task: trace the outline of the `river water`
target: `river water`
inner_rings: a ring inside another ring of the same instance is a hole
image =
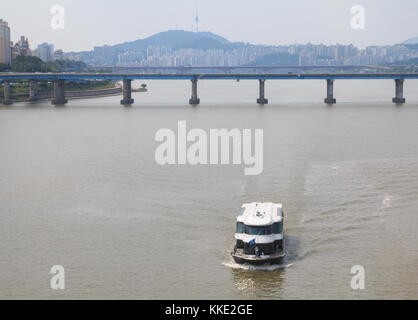
[[[305,299],[418,299],[418,81],[405,81],[406,106],[395,106],[391,102],[394,92],[394,81],[351,81],[335,82],[336,106],[329,107],[322,104],[325,93],[325,81],[270,81],[266,83],[266,95],[271,104],[261,107],[256,105],[258,82],[199,81],[200,107],[189,107],[190,83],[186,81],[148,81],[149,93],[134,93],[135,103],[132,107],[120,107],[118,97],[70,101],[65,107],[54,107],[48,103],[20,104],[0,108],[0,299],[41,299]],[[176,129],[178,120],[186,120],[188,127],[205,129],[264,128],[264,172],[258,176],[244,176],[244,166],[158,166],[154,160],[156,132],[162,128]],[[281,266],[258,268],[241,267],[231,262],[228,252],[234,244],[235,219],[242,203],[263,200],[284,203],[289,256]],[[65,290],[55,291],[50,288],[50,269],[54,264],[65,267]],[[365,268],[365,290],[353,290],[350,284],[354,264]]]

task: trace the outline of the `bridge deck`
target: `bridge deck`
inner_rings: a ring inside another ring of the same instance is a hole
[[[253,73],[215,74],[211,73],[205,74],[204,73],[198,74],[161,74],[151,73],[147,74],[141,73],[0,73],[0,81],[9,80],[100,80],[190,80],[194,79],[203,80],[322,80],[330,79],[333,80],[347,79],[345,80],[368,79],[418,79],[418,73],[327,73],[299,74],[291,73],[281,74]]]

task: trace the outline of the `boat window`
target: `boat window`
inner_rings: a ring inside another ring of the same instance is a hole
[[[244,233],[244,223],[240,222],[237,222],[237,233]]]
[[[242,207],[240,211],[240,215],[244,215],[243,214],[245,210],[245,207]]]
[[[274,223],[273,228],[273,233],[276,234],[281,234],[283,230],[283,222],[278,222],[280,223]]]
[[[267,235],[272,233],[272,229],[271,226],[266,227],[264,226],[261,227],[257,226],[245,226],[245,231],[246,234],[255,235]]]

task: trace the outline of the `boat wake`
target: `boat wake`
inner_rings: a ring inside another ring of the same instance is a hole
[[[288,264],[284,264],[270,265],[269,264],[263,265],[261,265],[239,264],[233,261],[228,261],[230,262],[223,262],[222,264],[227,267],[234,269],[239,269],[253,271],[272,271],[276,270],[283,269],[290,267],[294,264],[292,263]]]

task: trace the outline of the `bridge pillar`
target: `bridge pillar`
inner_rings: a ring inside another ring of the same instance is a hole
[[[54,99],[52,100],[52,104],[57,105],[63,105],[67,103],[68,101],[65,97],[65,80],[61,79],[58,79],[54,81]]]
[[[259,99],[257,99],[257,103],[261,105],[268,104],[268,99],[265,99],[265,80],[261,79],[259,81]]]
[[[121,105],[130,105],[134,103],[134,99],[132,99],[132,80],[128,79],[124,79],[123,82],[123,100],[121,100]]]
[[[11,105],[12,103],[12,102],[9,97],[9,93],[10,89],[9,81],[7,80],[5,80],[3,84],[4,88],[4,95],[3,104],[6,105]]]
[[[34,101],[38,100],[37,95],[37,91],[38,83],[34,80],[30,80],[29,83],[29,96],[28,101]]]
[[[197,80],[196,78],[191,80],[192,84],[192,95],[190,100],[189,101],[190,104],[192,105],[196,105],[200,104],[200,98],[199,100],[197,90],[197,86],[198,78]]]
[[[404,79],[395,79],[395,98],[392,99],[393,103],[401,104],[405,103],[406,100],[405,99],[403,96],[403,87]]]
[[[334,104],[336,103],[336,99],[334,97],[334,80],[330,79],[327,79],[327,96],[324,100],[325,103],[328,104]]]

